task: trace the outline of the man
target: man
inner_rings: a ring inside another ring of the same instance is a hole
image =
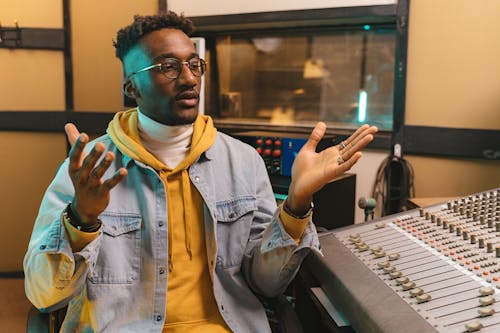
[[[360,150],[373,139],[376,128],[363,126],[340,146],[333,147],[317,154],[314,149],[326,130],[323,123],[318,124],[294,163],[289,195],[284,206],[277,208],[263,161],[253,148],[216,131],[210,117],[197,114],[201,79],[206,63],[197,55],[188,35],[192,29],[191,21],[170,12],[159,16],[135,17],[134,23],[118,32],[116,48],[127,75],[123,90],[137,101],[138,108],[116,114],[105,135],[87,147],[88,137],[70,124],[65,127],[72,149],[44,196],[24,262],[27,296],[38,309],[48,311],[68,306],[61,332],[270,332],[264,309],[254,294],[272,297],[283,292],[296,273],[302,260],[310,249],[318,249],[318,242],[310,212],[312,195],[325,184],[351,167],[361,156]]]

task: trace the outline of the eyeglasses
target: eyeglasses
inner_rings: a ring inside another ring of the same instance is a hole
[[[206,69],[206,61],[200,58],[193,58],[187,61],[181,61],[175,58],[165,58],[159,63],[143,68],[132,73],[127,77],[129,78],[136,74],[150,70],[154,69],[159,71],[164,74],[167,78],[172,79],[177,79],[180,75],[182,71],[182,66],[187,65],[189,69],[194,76],[199,77],[205,73]]]

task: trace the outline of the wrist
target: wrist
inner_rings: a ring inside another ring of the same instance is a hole
[[[293,215],[302,216],[310,210],[312,206],[312,197],[301,197],[295,194],[297,192],[293,190],[293,186],[290,186],[289,193],[285,202],[287,208]]]
[[[72,207],[72,203],[70,203],[63,212],[62,219],[66,222],[80,231],[87,232],[95,232],[99,230],[102,224],[102,222],[98,219],[96,219],[92,222],[83,222],[80,218],[78,214],[74,211]]]
[[[288,201],[288,197],[283,204],[283,209],[285,213],[292,217],[296,219],[304,219],[310,216],[312,212],[313,208],[313,203],[310,201],[308,206],[299,210],[295,208],[295,209],[291,208]]]

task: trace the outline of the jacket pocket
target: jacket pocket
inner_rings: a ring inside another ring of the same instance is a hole
[[[243,257],[252,225],[254,213],[257,209],[256,202],[256,198],[252,196],[242,196],[231,200],[218,202],[216,203],[217,215],[217,265],[225,268],[240,265]]]
[[[103,233],[98,256],[90,278],[90,282],[98,284],[128,284],[132,283],[139,278],[140,273],[141,237],[141,216],[137,214],[132,214],[106,213],[99,216],[103,223]]]

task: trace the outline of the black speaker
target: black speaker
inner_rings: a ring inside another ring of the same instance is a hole
[[[314,194],[313,199],[314,206],[312,219],[315,225],[329,230],[336,228],[354,224],[356,193],[356,174],[346,173],[324,186],[321,190]]]

